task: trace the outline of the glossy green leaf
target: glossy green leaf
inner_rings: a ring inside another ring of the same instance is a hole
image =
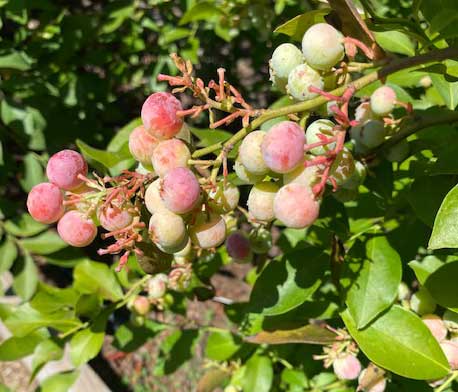
[[[77,332],[72,338],[70,342],[70,357],[74,366],[80,366],[96,356],[101,350],[104,340],[106,323],[109,314],[106,310],[98,316],[92,323],[90,327]]]
[[[70,308],[74,308],[79,295],[79,293],[72,287],[62,289],[39,282],[36,293],[30,301],[30,306],[42,313],[52,313],[56,311]]]
[[[402,271],[402,267],[401,260],[398,253],[392,248],[387,240],[385,236],[376,236],[369,239],[365,245],[365,254],[355,254],[353,259],[351,252],[349,261],[347,257],[347,278],[349,286],[346,296],[346,303],[352,316],[356,323],[358,329],[363,328],[377,316],[391,305],[397,296],[398,288],[401,281]]]
[[[318,288],[321,284],[323,275],[328,265],[328,257],[319,249],[309,248],[304,250],[292,252],[284,256],[279,260],[272,260],[257,279],[253,288],[250,299],[250,311],[254,313],[261,313],[265,315],[275,315],[285,313],[304,303]]]
[[[123,294],[120,286],[112,270],[106,265],[102,263],[86,260],[77,265],[73,271],[74,279],[74,287],[82,293],[89,294],[97,294],[104,298],[113,301],[121,300]]]
[[[76,143],[85,158],[95,161],[101,164],[107,168],[113,168],[117,165],[124,161],[131,159],[131,156],[127,147],[116,152],[112,152],[98,149],[90,146],[81,140],[77,140]]]
[[[401,32],[392,30],[394,31],[374,32],[375,37],[378,44],[385,50],[390,52],[402,54],[412,56],[415,54],[415,45],[413,41],[409,37],[409,36]]]
[[[395,305],[364,329],[358,331],[356,324],[348,310],[344,311],[341,316],[349,332],[365,355],[375,364],[396,374],[409,378],[423,380],[439,379],[447,375],[449,371],[449,365],[438,343],[421,319],[413,313],[399,306]]]
[[[128,143],[129,137],[134,129],[142,124],[141,118],[138,117],[127,124],[121,128],[111,140],[107,146],[107,151],[113,152],[117,152],[124,146]]]
[[[429,255],[424,258],[421,262],[417,260],[412,260],[414,261],[409,262],[409,265],[414,271],[419,283],[423,285],[428,277],[432,273],[442,266],[445,263],[434,255]]]
[[[419,2],[419,6],[423,16],[425,18],[429,25],[428,27],[432,33],[439,33],[442,38],[449,38],[458,37],[458,31],[457,27],[458,17],[458,3],[454,0],[424,0]]]
[[[20,241],[20,245],[24,248],[33,253],[41,255],[47,255],[56,252],[65,248],[69,245],[60,238],[60,237],[55,230],[49,230],[43,233],[42,233],[35,237],[29,238],[24,239]]]
[[[3,341],[0,345],[0,361],[13,361],[22,358],[31,354],[34,352],[36,346],[40,344],[45,339],[49,336],[48,332],[45,330],[40,331],[36,331],[22,337],[13,336]]]
[[[24,254],[19,257],[14,264],[12,271],[14,276],[13,289],[22,299],[26,300],[30,299],[35,292],[37,286],[38,280],[38,270],[32,257],[28,254]]]
[[[436,302],[442,306],[453,310],[458,311],[458,287],[457,283],[458,269],[458,261],[443,264],[428,276],[424,284],[427,289]]]
[[[4,272],[10,269],[16,259],[18,253],[17,248],[14,242],[11,238],[7,237],[5,241],[0,245],[0,276]]]
[[[222,361],[227,360],[241,348],[242,341],[239,337],[226,330],[220,330],[216,331],[212,331],[208,337],[206,348],[206,357],[218,361]]]
[[[32,371],[31,380],[35,377],[38,372],[50,361],[58,360],[62,357],[63,353],[63,349],[62,344],[52,339],[48,339],[43,341],[35,348],[32,363]]]
[[[246,369],[244,374],[243,383],[243,391],[270,392],[273,380],[273,369],[271,360],[266,356],[261,356],[255,355],[250,358],[246,363]]]
[[[74,313],[71,311],[59,311],[47,314],[41,313],[34,309],[27,302],[16,309],[4,322],[8,329],[12,332],[14,336],[22,337],[42,327],[51,327],[60,331],[65,331],[82,323],[74,317]]]
[[[297,41],[301,41],[304,34],[307,29],[316,23],[320,23],[325,21],[324,17],[331,12],[331,8],[321,8],[323,9],[313,10],[297,16],[281,25],[277,27],[274,31],[276,33],[281,33],[290,36],[293,40]]]
[[[336,339],[336,335],[327,329],[314,324],[310,324],[296,329],[291,329],[267,331],[262,331],[253,336],[248,337],[246,340],[252,343],[261,344],[287,344],[294,343],[311,344],[328,345],[333,343]]]
[[[49,377],[42,381],[41,385],[40,392],[68,392],[71,388],[71,387],[79,377],[79,371],[69,371],[66,372],[55,374]]]
[[[43,231],[48,228],[48,226],[35,221],[29,214],[23,214],[19,216],[5,222],[4,225],[5,230],[10,234],[17,237],[28,237],[33,236]]]
[[[428,245],[429,249],[452,248],[458,248],[458,186],[456,186],[452,189],[451,189],[444,199],[435,218],[433,229]]]

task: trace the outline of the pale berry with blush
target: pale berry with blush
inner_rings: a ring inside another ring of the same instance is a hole
[[[78,211],[73,210],[64,214],[62,218],[58,221],[57,229],[60,236],[65,242],[74,247],[84,247],[93,242],[97,234],[97,228],[93,221],[82,213]]]
[[[160,191],[160,195],[166,207],[171,211],[178,214],[183,214],[189,212],[194,209],[199,201],[200,191],[200,186],[196,177],[192,171],[186,168],[176,168],[167,172],[163,180]]]
[[[47,165],[46,172],[49,181],[64,190],[71,190],[76,188],[84,182],[79,176],[86,176],[88,171],[88,167],[86,162],[82,155],[75,151],[71,150],[62,150],[53,155],[49,160]]]
[[[150,95],[143,104],[141,111],[141,116],[144,127],[153,136],[160,139],[170,139],[179,133],[183,124],[183,118],[177,115],[178,111],[182,110],[182,106],[179,100],[169,93],[165,92],[158,92]]]
[[[55,185],[51,183],[40,183],[42,184],[35,185],[28,194],[27,203],[27,207],[30,214],[36,221],[46,224],[50,224],[58,221],[63,215],[65,210],[63,204],[63,195],[61,190]]]
[[[276,218],[286,225],[287,227],[296,228],[304,228],[310,226],[318,218],[320,206],[318,202],[315,199],[310,187],[297,183],[291,183],[281,187],[274,199],[273,209]]]
[[[283,121],[273,126],[268,132],[264,138],[261,147],[262,154],[265,164],[273,171],[277,173],[287,173],[291,171],[302,161],[304,154],[305,134],[303,130],[297,123],[290,121]]]
[[[191,154],[188,148],[184,142],[178,139],[163,140],[158,144],[153,153],[151,160],[155,173],[161,177],[164,177],[169,170],[179,167],[188,167],[188,160],[191,159]]]

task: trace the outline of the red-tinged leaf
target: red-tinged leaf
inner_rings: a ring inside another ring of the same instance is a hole
[[[310,344],[327,345],[333,343],[336,339],[336,335],[327,329],[317,325],[310,324],[297,329],[287,330],[263,331],[253,336],[246,338],[247,341],[251,343],[261,344],[265,343],[270,344],[280,344],[297,343]]]

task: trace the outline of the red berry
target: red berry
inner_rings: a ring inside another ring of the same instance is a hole
[[[93,221],[80,212],[73,210],[68,212],[59,220],[57,228],[60,237],[67,243],[75,247],[84,247],[90,244],[95,238],[97,233],[97,229]]]
[[[63,150],[53,155],[49,160],[46,171],[50,182],[65,190],[71,190],[79,186],[84,181],[77,177],[80,175],[86,176],[88,171],[88,166],[82,155],[75,151],[71,150]]]
[[[102,205],[98,210],[97,216],[99,220],[102,227],[108,231],[113,231],[120,230],[128,226],[132,221],[133,217],[129,209],[133,207],[130,202],[123,203],[120,199],[114,199],[110,204],[106,205]]]
[[[183,119],[177,115],[177,111],[183,110],[181,104],[172,94],[165,92],[160,92],[150,95],[145,101],[141,110],[141,116],[144,126],[150,134],[160,139],[169,139],[176,135],[180,130],[183,124]]]
[[[196,177],[190,169],[179,167],[168,171],[164,178],[160,192],[161,197],[166,207],[171,211],[178,214],[183,214],[189,212],[195,207],[199,200],[200,192],[200,186]]]
[[[265,136],[261,146],[262,154],[265,163],[272,171],[279,173],[286,173],[291,171],[300,163],[304,156],[305,133],[299,125],[291,121],[283,121],[273,126]]]
[[[63,199],[62,191],[55,185],[51,183],[42,183],[33,187],[28,196],[27,201],[27,207],[30,214],[36,221],[47,224],[53,223],[59,220],[62,216],[64,212]]]

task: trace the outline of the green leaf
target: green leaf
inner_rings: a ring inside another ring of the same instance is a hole
[[[33,380],[37,374],[47,362],[55,360],[59,360],[63,354],[63,349],[62,344],[52,339],[48,339],[43,341],[35,348],[32,363],[32,369],[31,380]]]
[[[406,196],[417,216],[426,224],[431,227],[433,226],[435,216],[443,200],[447,193],[455,184],[455,179],[449,176],[422,176],[416,178]]]
[[[218,8],[213,2],[200,2],[196,3],[190,9],[189,8],[180,20],[178,24],[183,25],[190,22],[201,20],[213,20],[218,17],[224,14],[222,9]]]
[[[222,143],[228,140],[232,135],[232,134],[226,131],[215,129],[201,129],[190,127],[191,133],[199,139],[197,146],[200,147],[206,147],[220,142]]]
[[[217,331],[212,331],[208,338],[206,348],[206,356],[213,360],[219,361],[223,361],[227,360],[239,350],[243,341],[238,336],[233,334],[229,331],[225,330],[219,330]]]
[[[445,263],[433,255],[429,255],[424,258],[421,262],[416,260],[409,262],[409,266],[413,269],[418,280],[421,285],[423,285],[430,274],[435,271]]]
[[[19,181],[21,185],[25,192],[30,192],[33,186],[46,181],[46,178],[44,174],[44,169],[42,164],[39,158],[36,154],[31,152],[25,155],[23,159],[24,171],[24,176]]]
[[[277,27],[274,31],[276,33],[282,33],[290,36],[293,40],[297,41],[301,41],[304,34],[306,30],[313,25],[317,23],[325,22],[324,17],[331,12],[331,8],[321,8],[323,9],[313,10],[297,16],[281,25]]]
[[[404,54],[412,57],[415,53],[415,46],[414,42],[410,39],[408,35],[398,31],[384,31],[382,32],[374,32],[375,37],[377,42],[384,50],[395,53]]]
[[[102,263],[86,260],[84,260],[76,266],[73,273],[74,279],[74,288],[83,293],[88,294],[92,294],[92,293],[100,295],[102,298],[110,300],[114,302],[121,299],[123,294],[120,286],[113,271],[106,265]]]
[[[458,37],[458,31],[457,27],[458,17],[458,6],[455,0],[424,0],[419,2],[420,9],[424,17],[429,24],[430,33],[439,33],[442,38],[449,38]]]
[[[143,345],[148,339],[152,338],[162,331],[168,328],[166,325],[158,323],[152,320],[145,320],[144,325],[140,326],[133,325],[130,323],[123,324],[115,331],[115,339],[113,343],[114,347],[119,350],[125,352],[133,352]]]
[[[444,199],[435,218],[433,229],[428,247],[429,249],[452,248],[458,248],[458,186],[456,186],[452,189],[451,189]]]
[[[79,371],[69,371],[67,372],[59,373],[51,376],[42,381],[41,385],[40,392],[68,392],[71,388],[71,387],[79,377]]]
[[[268,357],[255,355],[250,358],[246,363],[246,368],[244,373],[244,377],[242,382],[244,391],[269,392],[271,388],[273,380],[273,369],[271,360]]]
[[[257,279],[253,288],[250,299],[250,311],[254,313],[261,313],[265,315],[275,315],[285,313],[304,303],[318,288],[321,284],[323,275],[328,265],[327,260],[329,256],[323,254],[319,249],[309,248],[305,250],[289,253],[278,260],[274,260],[265,268]]]
[[[122,147],[128,144],[129,137],[134,129],[142,124],[141,118],[138,117],[127,124],[119,130],[109,143],[107,147],[107,151],[114,152],[120,151]]]
[[[456,278],[458,275],[458,261],[443,264],[428,276],[424,284],[424,285],[437,303],[444,307],[449,308],[455,311],[458,311],[458,286],[456,283]]]
[[[102,150],[92,147],[87,144],[81,140],[77,139],[76,143],[78,147],[84,156],[86,158],[97,162],[109,169],[113,168],[117,165],[124,161],[131,159],[131,156],[129,152],[128,148],[121,149],[115,152]]]
[[[268,331],[262,331],[246,339],[248,342],[259,344],[285,344],[294,343],[311,344],[328,345],[333,343],[337,336],[326,328],[311,324],[296,329],[292,329]]]
[[[7,232],[12,235],[18,237],[28,237],[33,236],[43,231],[49,227],[44,224],[37,222],[28,214],[23,214],[18,217],[8,220],[4,223],[4,227]]]
[[[349,287],[346,296],[346,303],[352,316],[356,323],[358,329],[363,328],[377,316],[391,305],[397,296],[398,288],[401,281],[402,271],[402,267],[401,260],[397,252],[392,248],[387,240],[385,236],[377,236],[369,239],[366,243],[366,247],[365,252],[358,252],[359,246],[355,245],[357,250],[350,254],[350,262],[347,257],[346,283]]]
[[[186,362],[193,358],[194,354],[194,349],[198,339],[199,335],[198,331],[194,329],[189,329],[185,330],[179,330],[175,331],[164,340],[161,345],[161,352],[154,369],[154,376],[160,376],[173,373]]]
[[[438,91],[442,98],[443,98],[446,105],[450,110],[454,110],[458,103],[458,82],[448,82],[443,75],[430,74],[431,79],[434,86]]]
[[[349,332],[366,356],[377,365],[394,373],[409,378],[423,380],[439,379],[446,376],[450,370],[447,360],[438,343],[421,319],[413,313],[399,306],[395,305],[366,328],[359,331],[348,310],[344,311],[341,316]]]
[[[89,328],[84,329],[76,333],[72,338],[70,342],[70,357],[74,366],[80,366],[96,356],[100,351],[103,344],[107,319],[111,311],[105,311],[96,318]]]
[[[59,311],[47,314],[41,313],[34,309],[27,302],[17,308],[11,315],[6,318],[5,323],[8,329],[12,332],[14,336],[22,337],[42,327],[51,327],[63,332],[71,328],[81,324],[80,320],[76,319],[72,311]]]
[[[0,276],[4,272],[9,270],[13,264],[17,257],[18,251],[17,253],[17,248],[13,240],[8,236],[5,241],[0,245]]]
[[[78,300],[78,292],[72,287],[65,288],[63,289],[51,286],[40,282],[36,293],[30,302],[30,306],[42,313],[52,313],[59,310],[66,310],[69,308],[74,308],[77,300]]]
[[[56,252],[65,248],[68,246],[60,237],[55,230],[49,230],[35,237],[21,240],[19,242],[22,247],[33,253],[41,255],[47,255]]]
[[[33,64],[33,60],[24,52],[12,51],[11,53],[7,54],[0,55],[0,69],[15,69],[21,71],[25,71],[30,69],[32,64]]]
[[[38,280],[38,271],[34,261],[32,257],[27,253],[18,258],[14,264],[12,271],[13,275],[14,275],[13,288],[17,295],[19,295],[22,299],[26,300],[30,299],[35,292],[37,286]]]
[[[14,361],[29,355],[32,354],[36,346],[49,336],[48,332],[45,330],[37,331],[22,337],[13,336],[7,339],[0,344],[0,361]]]

